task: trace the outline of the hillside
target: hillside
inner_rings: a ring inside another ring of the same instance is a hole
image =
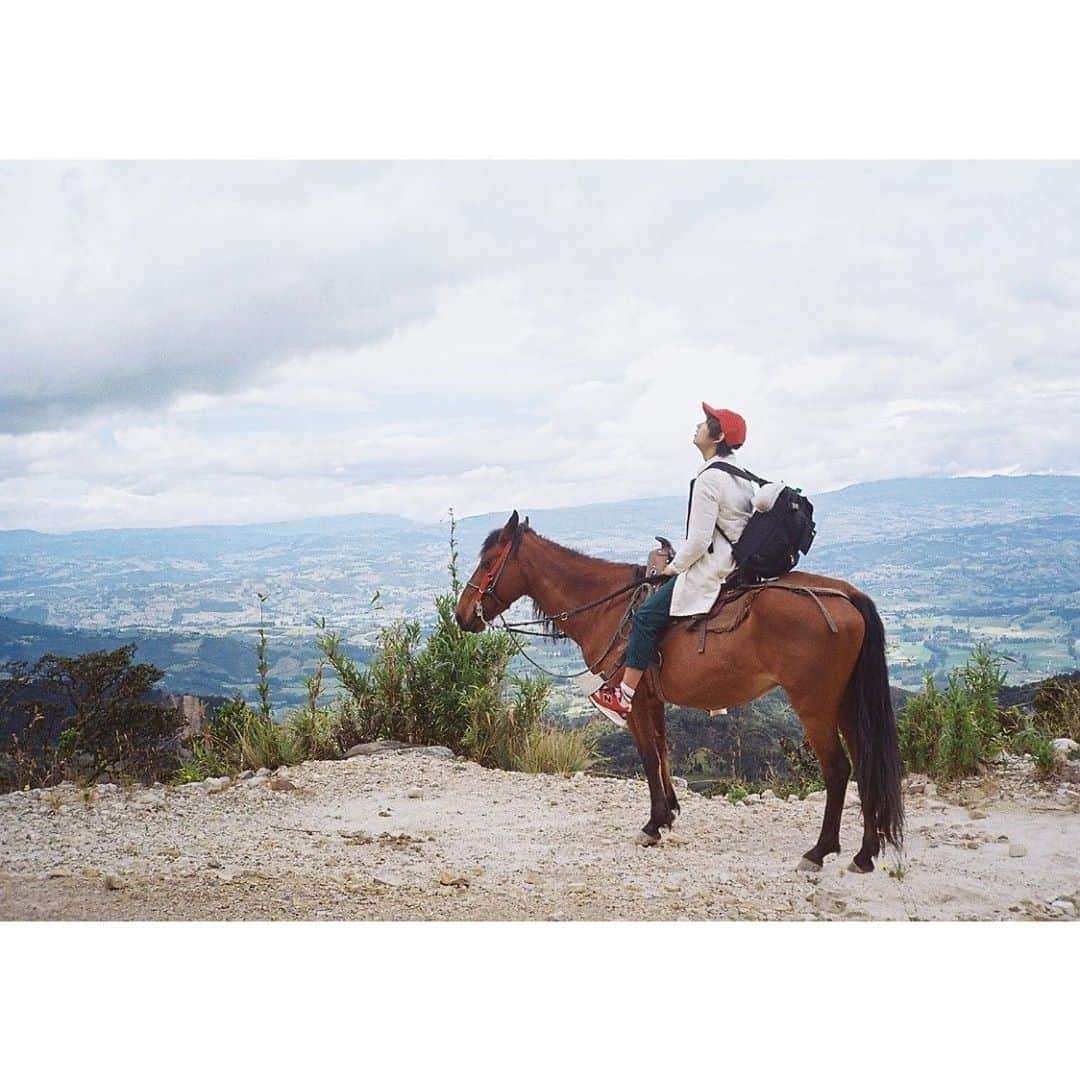
[[[1030,781],[1030,765],[1017,759],[942,795],[919,776],[907,781],[908,842],[902,858],[887,851],[877,872],[864,876],[844,871],[861,835],[855,788],[849,790],[842,834],[845,855],[828,858],[822,872],[809,874],[794,869],[821,826],[820,795],[790,803],[768,798],[739,805],[682,791],[683,814],[658,847],[642,848],[636,842],[648,801],[641,780],[503,773],[423,749],[303,765],[234,783],[213,780],[174,789],[63,788],[0,796],[0,919],[43,919],[680,920],[863,920],[1076,919],[1080,897],[1080,765],[1053,788],[1039,788]]]
[[[258,591],[270,594],[265,610],[274,697],[286,706],[298,703],[314,657],[314,621],[320,617],[345,634],[357,658],[367,656],[379,626],[400,616],[430,619],[432,596],[446,588],[447,532],[445,525],[420,525],[392,515],[356,515],[265,525],[143,530],[109,530],[56,535],[19,531],[0,532],[0,617],[0,658],[33,658],[59,638],[72,653],[134,639],[142,642],[141,655],[167,670],[166,686],[175,691],[227,694],[252,687]],[[940,676],[983,640],[1011,656],[1010,680],[1019,684],[1078,666],[1077,642],[1080,638],[1080,513],[1080,476],[1030,476],[880,481],[815,495],[819,539],[802,565],[809,570],[846,578],[876,597],[889,633],[892,681],[908,689],[918,688],[927,673]],[[533,512],[533,526],[559,541],[605,557],[641,561],[655,534],[681,536],[686,504],[682,493],[670,497]],[[506,515],[488,514],[460,522],[461,568],[471,570],[480,541]],[[568,671],[578,663],[573,651],[533,644],[531,648],[547,666]],[[565,694],[561,706],[569,713],[576,701]]]

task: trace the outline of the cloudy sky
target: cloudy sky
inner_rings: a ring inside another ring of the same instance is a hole
[[[740,459],[757,472],[816,491],[886,477],[1080,471],[1080,167],[1068,164],[424,164],[6,163],[0,171],[0,528],[67,529],[260,521],[372,510],[436,519],[451,505],[461,514],[683,492],[696,458],[690,439],[702,398],[745,414],[750,434]]]

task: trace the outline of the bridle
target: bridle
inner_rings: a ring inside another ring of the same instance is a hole
[[[491,569],[485,574],[479,586],[471,581],[466,583],[465,589],[475,589],[478,594],[475,605],[475,613],[486,628],[490,623],[483,611],[483,602],[490,594],[501,607],[501,611],[505,611],[509,605],[502,602],[495,591],[496,587],[513,551],[515,538],[512,538],[497,558]]]
[[[628,635],[630,621],[636,608],[659,582],[659,578],[646,578],[636,579],[600,598],[551,617],[510,624],[505,621],[502,613],[510,607],[498,597],[495,589],[515,547],[516,536],[509,540],[491,568],[485,574],[478,585],[469,580],[464,588],[476,590],[475,613],[486,629],[493,624],[483,613],[483,601],[491,595],[500,606],[500,610],[494,613],[493,618],[498,618],[503,628],[511,634],[517,651],[527,661],[546,675],[559,679],[572,679],[593,671],[594,667],[608,657],[618,641]],[[591,610],[629,592],[634,593],[611,639],[598,660],[581,671],[568,675],[548,671],[526,654],[517,639],[517,634],[545,637],[553,636],[550,632],[534,633],[524,627],[555,622],[566,623],[571,617]]]

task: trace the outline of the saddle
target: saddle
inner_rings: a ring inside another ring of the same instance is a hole
[[[724,582],[712,608],[705,614],[672,617],[672,626],[679,625],[687,632],[699,631],[702,638],[697,652],[704,654],[708,635],[733,632],[746,620],[756,599],[764,589],[778,588],[803,594],[813,599],[832,633],[838,633],[836,623],[821,600],[820,596],[837,596],[850,599],[843,591],[821,586],[811,586],[788,582],[782,577],[765,581],[749,580],[737,567]],[[649,553],[646,564],[646,580],[657,578],[674,557],[675,551],[670,541],[660,535],[655,538],[660,546]]]
[[[703,615],[686,616],[675,620],[684,624],[687,632],[700,631],[701,639],[698,652],[705,653],[708,634],[730,633],[739,627],[749,615],[754,602],[765,589],[780,589],[805,595],[815,602],[831,633],[839,633],[835,621],[821,600],[821,596],[838,596],[850,601],[850,597],[842,590],[819,586],[812,586],[787,582],[782,578],[748,584],[740,581],[737,569],[724,583],[719,594],[710,611]]]

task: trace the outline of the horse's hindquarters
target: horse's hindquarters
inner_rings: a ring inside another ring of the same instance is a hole
[[[660,681],[664,696],[670,703],[690,708],[717,709],[747,704],[777,686],[783,687],[797,712],[812,701],[830,709],[838,707],[853,671],[863,639],[863,619],[853,605],[843,597],[827,596],[821,598],[837,629],[833,633],[813,598],[797,592],[766,589],[757,597],[745,621],[729,633],[705,633],[702,653],[702,631],[675,625],[662,640]],[[847,584],[819,578],[814,584],[828,582],[830,588],[843,587]]]

